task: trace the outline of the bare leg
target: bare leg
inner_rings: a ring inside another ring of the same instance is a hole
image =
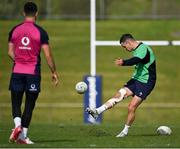
[[[135,119],[135,112],[138,107],[142,102],[142,99],[140,97],[134,96],[131,101],[128,107],[128,115],[126,123],[126,125],[131,126]]]
[[[128,130],[130,126],[131,126],[135,119],[135,112],[138,107],[142,102],[143,101],[140,97],[136,96],[134,96],[131,101],[128,107],[128,115],[124,129],[115,137],[123,137],[127,135],[128,134]]]

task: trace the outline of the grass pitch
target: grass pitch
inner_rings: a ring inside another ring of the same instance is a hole
[[[158,148],[162,147],[171,148],[180,146],[179,139],[180,127],[176,125],[176,126],[171,127],[174,131],[172,135],[168,136],[160,136],[156,134],[157,125],[136,125],[130,129],[129,135],[125,138],[117,138],[115,137],[120,130],[123,126],[115,124],[109,123],[111,124],[105,124],[97,126],[89,125],[73,124],[48,124],[43,123],[41,124],[36,124],[32,126],[29,135],[36,144],[27,146],[27,145],[8,144],[7,139],[9,136],[9,130],[7,126],[1,126],[1,131],[0,141],[1,139],[0,147],[48,147],[52,148],[59,147],[72,148],[76,147],[87,148],[103,147],[106,148],[110,147],[112,148],[116,147],[120,148],[125,147],[131,147],[135,148],[136,147],[151,148],[158,147]]]
[[[104,114],[104,119],[103,124],[99,125],[87,125],[83,124],[82,119],[82,109],[77,108],[69,109],[64,108],[60,109],[55,109],[57,113],[53,113],[57,117],[51,117],[51,122],[46,120],[43,123],[37,120],[41,117],[46,109],[42,109],[36,108],[34,116],[29,133],[29,137],[37,144],[27,146],[25,145],[9,144],[8,141],[12,126],[9,121],[5,121],[0,123],[0,147],[47,147],[54,148],[58,147],[65,148],[80,148],[99,148],[97,147],[110,148],[124,148],[128,147],[157,148],[172,148],[180,146],[180,126],[180,122],[176,120],[180,114],[179,109],[160,109],[156,108],[148,109],[143,107],[138,110],[136,120],[133,126],[130,128],[128,136],[124,138],[118,138],[114,137],[122,130],[124,124],[127,108],[122,108],[116,107],[109,111]],[[166,125],[171,128],[173,133],[169,136],[160,136],[156,133],[156,129],[161,125]],[[72,114],[63,114],[68,112]],[[50,109],[48,113],[52,113]],[[44,117],[48,117],[47,113]]]
[[[10,103],[10,96],[8,91],[8,87],[12,64],[7,55],[7,39],[8,31],[19,21],[1,21],[0,52],[0,142],[0,147],[70,147],[68,148],[77,147],[87,148],[104,147],[142,147],[146,148],[157,147],[180,147],[180,119],[180,111],[178,107],[162,108],[159,106],[153,108],[147,107],[140,107],[137,112],[137,116],[134,124],[130,130],[128,137],[120,139],[114,137],[123,127],[127,114],[127,108],[116,107],[104,114],[103,124],[94,126],[83,124],[83,108],[57,108],[53,107],[43,108],[35,108],[29,133],[29,137],[37,144],[28,146],[12,144],[8,143],[9,135],[13,126],[12,121]],[[77,21],[39,21],[38,24],[42,25],[49,33],[51,45],[57,66],[57,69],[60,74],[60,85],[56,88],[51,84],[50,72],[42,54],[42,91],[36,104],[46,103],[46,105],[53,103],[82,103],[82,97],[75,92],[74,87],[77,82],[81,80],[85,74],[89,74],[90,43],[89,21]],[[159,21],[137,20],[131,20],[111,21],[108,20],[104,21],[97,21],[97,40],[119,40],[119,36],[123,33],[131,33],[139,40],[180,40],[180,34],[179,32],[180,24],[179,20]],[[180,65],[179,61],[180,49],[179,47],[166,46],[168,47],[152,47],[157,57],[157,72],[158,78],[156,86],[153,92],[145,102],[147,105],[152,103],[162,103],[166,104],[170,103],[179,104],[180,73],[179,69]],[[133,71],[133,67],[123,67],[119,68],[114,65],[114,59],[118,57],[126,58],[130,57],[130,53],[125,52],[121,47],[97,47],[97,73],[103,76],[103,102],[113,95],[131,76]],[[172,136],[158,136],[155,131],[159,125],[166,125],[171,127],[173,131]],[[127,104],[129,100],[123,102]]]

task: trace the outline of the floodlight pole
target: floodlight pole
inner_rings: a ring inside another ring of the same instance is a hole
[[[90,55],[90,64],[91,62],[90,66],[91,76],[95,76],[96,74],[96,0],[91,0],[90,3],[91,1],[90,8],[90,52],[91,50]]]

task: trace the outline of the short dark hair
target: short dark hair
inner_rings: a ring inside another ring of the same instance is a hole
[[[133,36],[131,34],[127,33],[125,34],[123,34],[120,38],[120,44],[124,42],[128,39],[130,39],[135,40]]]
[[[38,10],[37,5],[33,2],[26,2],[24,6],[24,11],[26,16],[35,16],[35,14],[36,14]]]

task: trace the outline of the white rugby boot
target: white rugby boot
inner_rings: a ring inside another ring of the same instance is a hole
[[[28,138],[29,137],[24,137],[23,131],[19,136],[17,140],[16,141],[17,144],[33,144],[35,143]]]
[[[34,144],[34,142],[32,142],[28,137],[26,138],[20,138],[15,142],[18,144]]]
[[[87,107],[85,111],[89,114],[95,119],[99,118],[98,117],[98,114],[96,109],[92,109],[88,107],[88,109]]]
[[[120,138],[122,138],[126,136],[127,136],[128,132],[122,131],[115,137]]]

